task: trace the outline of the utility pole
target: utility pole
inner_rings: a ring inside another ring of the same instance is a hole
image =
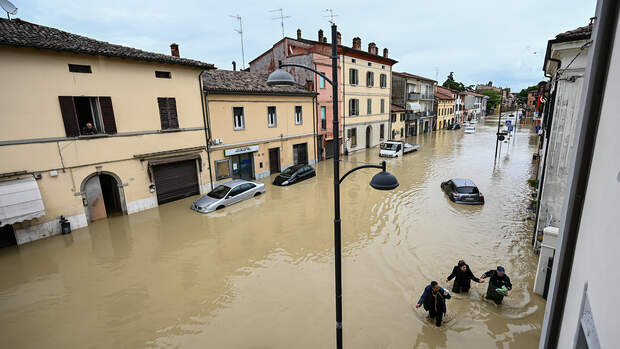
[[[500,92],[501,99],[500,100],[499,111],[499,115],[497,131],[496,138],[495,157],[496,158],[497,158],[498,146],[499,141],[499,137],[501,122],[501,112],[503,100],[503,89],[501,89]]]
[[[240,34],[241,41],[242,61],[242,69],[245,69],[244,47],[243,38],[242,19],[243,18],[239,15],[235,15],[237,16],[230,15],[230,17],[237,19],[239,22],[239,29],[235,29],[235,31],[239,34]]]
[[[268,11],[271,12],[280,12],[280,15],[281,16],[272,18],[272,20],[277,20],[279,19],[281,21],[282,37],[285,37],[284,26],[284,19],[291,18],[291,16],[284,16],[282,7],[278,9]]]

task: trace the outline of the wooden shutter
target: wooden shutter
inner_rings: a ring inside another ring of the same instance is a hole
[[[172,128],[179,128],[178,117],[177,115],[176,102],[175,98],[168,98],[168,107],[169,127]]]
[[[163,98],[159,97],[158,99],[157,97],[160,116],[161,126],[162,129],[168,129],[169,127],[169,122],[167,102],[167,98]]]
[[[104,128],[106,134],[116,134],[117,130],[115,120],[112,103],[111,101],[111,97],[99,97],[99,102],[102,115],[103,122]]]
[[[58,96],[59,100],[61,112],[66,133],[66,137],[75,137],[79,136],[79,127],[77,117],[73,100],[73,96]]]

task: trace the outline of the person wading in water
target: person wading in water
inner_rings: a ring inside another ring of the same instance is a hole
[[[432,281],[425,289],[416,306],[418,308],[423,305],[425,310],[429,312],[429,317],[435,319],[436,326],[441,326],[443,317],[447,309],[445,299],[450,299],[451,297],[448,291],[440,287],[436,281]]]
[[[447,277],[446,283],[448,283],[451,279],[456,278],[453,285],[452,292],[457,293],[464,292],[468,292],[471,286],[470,281],[472,280],[478,283],[483,283],[485,280],[481,280],[474,276],[473,272],[471,270],[464,260],[459,260],[458,265],[454,267],[452,273]]]
[[[509,277],[505,274],[505,270],[502,266],[498,266],[496,270],[490,270],[481,276],[480,279],[483,280],[488,277],[490,277],[489,285],[487,289],[486,298],[492,300],[497,304],[501,304],[504,297],[508,295],[508,291],[512,290],[512,285]]]

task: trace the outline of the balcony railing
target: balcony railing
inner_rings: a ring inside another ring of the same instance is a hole
[[[411,100],[419,100],[420,98],[421,93],[420,95],[420,93],[410,92],[408,94],[408,99]]]

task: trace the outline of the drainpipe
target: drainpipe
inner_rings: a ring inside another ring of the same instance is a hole
[[[605,92],[609,67],[613,50],[614,36],[617,26],[619,3],[615,0],[598,0],[596,13],[597,19],[592,35],[593,43],[586,73],[587,81],[581,121],[581,127],[577,127],[578,133],[578,143],[574,153],[574,168],[566,204],[565,217],[563,224],[558,260],[553,269],[552,278],[552,285],[549,292],[551,296],[547,306],[546,313],[550,315],[543,325],[543,332],[541,336],[540,348],[557,348],[560,334],[573,263],[579,232],[581,220],[595,145],[602,104]]]
[[[313,139],[315,159],[315,164],[317,164],[319,160],[317,145],[318,130],[317,121],[317,111],[318,105],[317,100],[318,92],[316,92],[319,78],[317,74],[313,74],[315,83],[313,85],[314,90],[317,94],[313,97]],[[317,70],[317,66],[314,62],[314,69]]]
[[[199,90],[201,99],[201,103],[204,129],[205,139],[206,148],[208,160],[208,165],[210,182],[211,190],[213,190],[213,180],[211,167],[210,148],[211,131],[210,127],[208,111],[208,103],[206,99],[207,95],[206,90],[203,95],[203,91],[202,74],[207,70],[202,70],[198,77],[199,83]],[[205,108],[205,103],[207,104]]]

